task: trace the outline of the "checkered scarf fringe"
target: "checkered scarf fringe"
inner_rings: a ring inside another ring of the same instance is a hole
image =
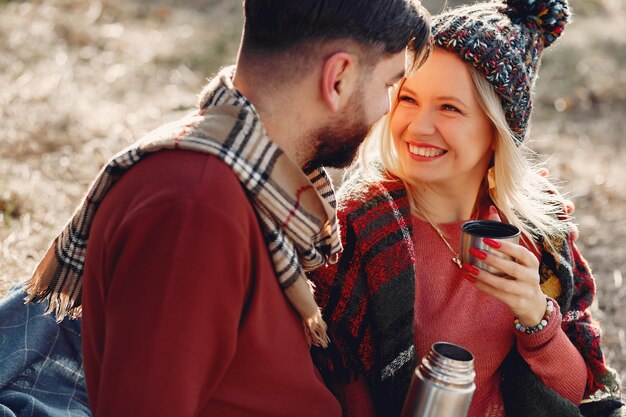
[[[252,104],[233,87],[231,79],[233,68],[227,68],[206,86],[201,99],[200,110],[180,120],[155,130],[111,159],[95,180],[83,201],[63,230],[55,240],[38,266],[27,286],[30,300],[50,300],[48,312],[54,312],[59,322],[67,315],[75,318],[81,314],[82,279],[90,229],[98,207],[111,187],[130,169],[145,156],[163,149],[179,149],[196,151],[216,156],[230,167],[248,193],[259,219],[278,280],[283,289],[293,288],[285,293],[306,321],[320,311],[315,302],[305,273],[327,263],[334,263],[342,249],[335,210],[336,202],[331,182],[323,167],[305,173],[282,152],[269,138]],[[324,324],[320,336],[325,339]]]

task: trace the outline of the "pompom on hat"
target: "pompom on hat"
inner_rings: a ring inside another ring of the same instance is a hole
[[[470,64],[492,84],[500,97],[507,121],[519,144],[526,138],[532,108],[532,91],[536,78],[541,53],[557,39],[570,19],[571,15],[567,0],[502,0],[463,6],[443,13],[433,17],[433,26],[432,30],[435,46],[457,53],[464,60]]]

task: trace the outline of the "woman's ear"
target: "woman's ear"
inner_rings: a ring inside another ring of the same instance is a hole
[[[342,105],[351,95],[358,76],[354,57],[350,54],[345,52],[336,52],[326,58],[322,70],[320,84],[323,101],[327,104],[331,111],[336,112],[340,109]]]
[[[498,139],[498,135],[496,127],[491,123],[490,122],[491,128],[491,138],[492,136],[491,145],[491,149],[494,153],[494,154],[491,161],[490,166],[494,165],[496,146],[496,142]]]

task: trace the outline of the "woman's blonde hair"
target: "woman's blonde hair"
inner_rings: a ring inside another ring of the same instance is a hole
[[[539,173],[540,164],[535,163],[536,154],[523,144],[519,145],[507,123],[498,95],[486,79],[472,67],[465,65],[472,79],[476,96],[481,107],[492,123],[495,134],[493,165],[487,172],[476,202],[487,192],[503,218],[520,229],[528,239],[545,238],[548,243],[555,237],[561,237],[571,230],[571,225],[559,219],[565,215],[562,195],[557,191],[555,186]],[[414,191],[408,176],[402,169],[391,133],[390,122],[398,102],[398,95],[404,81],[403,79],[392,91],[392,111],[377,123],[359,150],[359,154],[352,169],[348,170],[347,177],[356,175],[367,181],[388,181],[390,173],[403,181],[409,193],[412,209],[421,217],[432,223],[428,215],[429,207],[428,202]]]

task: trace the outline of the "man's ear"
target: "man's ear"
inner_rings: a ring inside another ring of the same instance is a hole
[[[351,95],[358,75],[354,56],[345,52],[336,52],[326,58],[322,69],[321,80],[321,91],[323,100],[329,107],[334,112],[338,111],[341,106]]]

